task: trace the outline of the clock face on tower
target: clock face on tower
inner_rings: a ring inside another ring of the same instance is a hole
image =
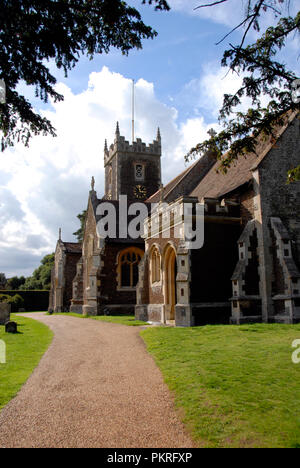
[[[136,185],[133,189],[133,193],[135,197],[136,198],[141,199],[145,199],[147,195],[147,188],[142,185]]]

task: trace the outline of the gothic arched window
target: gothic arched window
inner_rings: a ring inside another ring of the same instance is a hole
[[[124,288],[135,288],[137,284],[138,280],[138,266],[141,259],[143,255],[143,251],[134,247],[129,248],[119,253],[118,266],[118,283],[119,287]]]

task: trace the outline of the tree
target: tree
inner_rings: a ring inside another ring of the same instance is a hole
[[[53,253],[47,255],[41,260],[41,264],[33,273],[31,277],[26,278],[25,283],[19,288],[22,290],[26,290],[45,289],[49,290],[51,286],[51,271],[54,265],[54,260],[55,254]]]
[[[30,102],[16,91],[17,84],[22,80],[28,85],[35,85],[36,95],[46,102],[50,96],[55,102],[63,100],[63,96],[55,91],[56,78],[51,73],[45,62],[53,61],[58,69],[64,69],[65,76],[77,63],[81,55],[85,55],[91,59],[97,54],[107,53],[113,47],[120,49],[123,54],[127,54],[132,48],[141,49],[143,39],[153,38],[158,34],[149,26],[145,25],[139,12],[121,0],[42,0],[2,0],[0,11],[0,80],[4,81],[6,89],[6,98],[0,100],[0,129],[3,133],[1,140],[2,151],[16,141],[22,141],[26,146],[33,134],[50,134],[55,137],[55,131],[50,121],[35,112]],[[142,3],[155,4],[155,10],[169,10],[166,0],[142,0]]]
[[[24,276],[19,277],[15,276],[11,278],[10,278],[7,280],[6,289],[11,290],[16,290],[20,289],[20,285],[21,287],[25,282],[26,280]]]
[[[4,273],[0,273],[0,289],[5,289],[7,281],[6,277]]]
[[[77,217],[79,219],[80,223],[80,227],[77,231],[72,234],[76,237],[77,237],[78,242],[82,242],[83,241],[84,231],[85,222],[87,211],[88,210],[83,210],[82,213],[78,214]]]
[[[192,148],[186,156],[186,160],[203,154],[213,148],[220,160],[220,171],[225,173],[231,165],[237,158],[250,152],[255,152],[258,141],[258,135],[265,137],[275,136],[274,132],[275,126],[283,124],[285,114],[289,111],[299,110],[300,104],[298,99],[292,99],[291,90],[298,76],[284,64],[277,60],[277,55],[286,45],[287,40],[294,34],[300,32],[300,10],[295,17],[282,17],[282,9],[284,5],[290,6],[291,0],[247,0],[246,14],[242,22],[226,35],[221,42],[233,31],[241,27],[245,28],[240,44],[236,45],[230,44],[230,48],[224,52],[221,64],[233,72],[244,75],[242,86],[234,95],[225,94],[223,104],[219,114],[219,121],[225,129]],[[260,32],[260,18],[268,11],[273,12],[276,18],[280,17],[276,25],[268,28],[255,43],[246,45],[247,36],[251,28]],[[251,98],[253,107],[244,112],[233,111],[242,101],[245,96]],[[300,166],[289,172],[289,181],[300,180]],[[229,0],[222,0],[199,6],[196,8],[213,7]],[[264,94],[270,98],[267,108],[262,106],[261,99]],[[221,157],[227,152],[226,156]]]

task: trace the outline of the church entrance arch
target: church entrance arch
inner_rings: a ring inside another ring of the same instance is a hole
[[[175,306],[177,301],[176,294],[176,284],[177,266],[175,249],[169,244],[165,251],[164,260],[164,294],[165,316],[165,320],[166,322],[175,320]]]

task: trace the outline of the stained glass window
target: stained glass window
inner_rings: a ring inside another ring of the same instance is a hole
[[[119,275],[120,273],[119,284],[123,287],[130,287],[132,288],[136,286],[138,282],[138,266],[143,254],[143,252],[136,248],[132,247],[132,248],[127,249],[120,255],[119,266]]]

